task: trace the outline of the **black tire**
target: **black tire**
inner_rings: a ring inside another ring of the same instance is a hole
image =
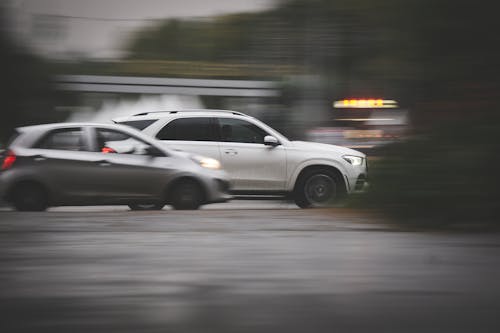
[[[131,210],[137,211],[156,210],[162,210],[165,205],[166,204],[160,203],[142,204],[136,203],[127,204]]]
[[[170,192],[170,202],[174,209],[179,210],[195,210],[199,208],[202,203],[203,199],[203,192],[201,187],[195,180],[189,179],[184,179],[175,184],[173,188]]]
[[[10,197],[13,205],[18,211],[45,211],[48,206],[48,199],[47,194],[43,187],[37,184],[33,183],[23,183],[16,186],[13,190]]]
[[[326,168],[315,168],[306,171],[305,173],[301,175],[296,184],[294,192],[294,202],[301,208],[314,208],[329,207],[338,202],[345,194],[345,187],[343,181],[337,173]]]

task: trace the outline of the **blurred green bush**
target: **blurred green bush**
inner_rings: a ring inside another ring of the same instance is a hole
[[[498,138],[499,117],[482,120],[450,123],[430,130],[424,135],[415,136],[403,142],[386,147],[380,159],[372,163],[369,170],[370,188],[366,193],[353,199],[351,206],[380,210],[395,221],[415,226],[430,227],[439,227],[457,225],[468,225],[500,227],[500,177],[498,172],[500,145]]]

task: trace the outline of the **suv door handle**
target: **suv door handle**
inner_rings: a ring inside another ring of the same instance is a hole
[[[226,149],[225,151],[224,149],[224,153],[228,155],[236,155],[239,153],[234,149]]]

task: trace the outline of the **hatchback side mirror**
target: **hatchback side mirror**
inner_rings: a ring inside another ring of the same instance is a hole
[[[146,153],[151,156],[154,157],[162,157],[166,156],[166,154],[158,148],[153,146],[150,146],[146,148]]]
[[[264,145],[269,146],[275,147],[276,146],[280,145],[278,139],[273,136],[269,135],[268,135],[264,137]]]

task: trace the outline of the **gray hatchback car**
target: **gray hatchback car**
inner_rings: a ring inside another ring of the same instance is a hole
[[[51,206],[76,205],[128,205],[132,210],[147,209],[161,209],[166,204],[170,204],[176,209],[196,209],[202,204],[227,201],[232,197],[228,194],[229,182],[225,172],[220,169],[220,163],[216,160],[169,149],[157,144],[155,140],[127,126],[102,124],[76,123],[60,123],[31,126],[18,128],[1,160],[0,183],[0,197],[20,211],[42,211]]]

